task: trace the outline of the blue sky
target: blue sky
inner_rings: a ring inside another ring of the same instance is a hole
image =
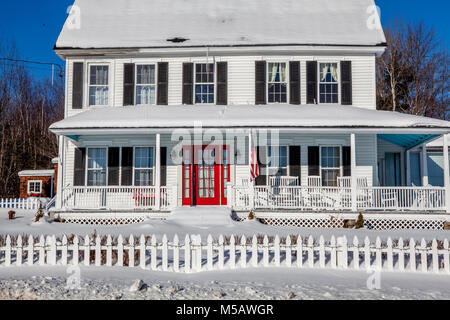
[[[67,15],[67,8],[72,4],[73,0],[16,0],[12,1],[2,1],[0,8],[0,38],[14,39],[19,49],[20,55],[23,59],[63,64],[62,60],[54,54],[53,47]],[[448,33],[450,29],[450,20],[448,16],[450,5],[449,0],[376,0],[377,5],[381,6],[381,13],[383,25],[402,16],[406,21],[424,21],[429,25],[433,25],[448,48],[450,41]],[[51,76],[50,68],[33,66],[30,70],[39,77]]]

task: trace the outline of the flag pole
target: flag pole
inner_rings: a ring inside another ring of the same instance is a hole
[[[249,200],[250,210],[252,210],[253,212],[254,206],[254,194],[255,180],[252,176],[252,172],[253,168],[252,169],[253,161],[253,129],[250,129],[249,136],[249,187]],[[256,159],[254,160],[257,161]],[[256,153],[255,156],[256,157]]]

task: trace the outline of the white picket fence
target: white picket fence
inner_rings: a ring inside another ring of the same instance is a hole
[[[41,204],[41,200],[38,198],[23,198],[21,199],[0,199],[0,209],[13,209],[32,210],[37,210]]]
[[[199,235],[187,235],[182,243],[176,234],[172,242],[164,235],[160,241],[155,236],[135,238],[132,234],[129,238],[106,236],[67,237],[63,236],[61,240],[53,236],[23,239],[20,235],[15,238],[8,236],[0,240],[0,266],[5,267],[28,265],[53,266],[57,265],[112,266],[140,267],[147,270],[177,272],[195,272],[252,267],[322,268],[337,269],[362,270],[366,269],[403,272],[424,272],[450,275],[450,253],[448,240],[440,241],[435,239],[428,244],[424,239],[418,243],[413,239],[406,241],[400,239],[393,241],[390,237],[384,244],[379,237],[373,244],[367,237],[361,244],[356,236],[350,244],[345,237],[333,237],[327,242],[322,235],[317,241],[311,236],[307,238],[292,236],[286,238],[262,236],[254,236],[250,238],[233,236],[229,237],[220,236],[216,241],[210,234],[204,243]]]

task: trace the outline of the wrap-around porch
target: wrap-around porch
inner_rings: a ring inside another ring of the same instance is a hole
[[[323,164],[325,149],[320,149],[319,170],[315,175],[309,175],[315,171],[306,168],[306,178],[303,169],[295,170],[293,162],[297,160],[292,154],[292,149],[288,146],[285,154],[277,148],[278,156],[285,157],[286,163],[281,160],[280,169],[276,169],[273,175],[265,164],[260,169],[265,177],[262,183],[250,180],[251,147],[260,144],[252,141],[253,137],[252,131],[248,130],[245,145],[246,160],[242,166],[231,161],[231,153],[236,157],[240,153],[221,144],[219,152],[206,152],[209,141],[200,143],[198,147],[203,161],[207,154],[212,155],[212,165],[203,163],[177,164],[171,163],[176,178],[169,183],[166,178],[162,178],[162,172],[167,173],[172,146],[160,141],[164,133],[154,133],[151,145],[153,154],[152,177],[150,185],[108,185],[107,178],[105,185],[89,186],[87,180],[84,185],[66,185],[60,194],[58,210],[96,210],[169,211],[181,206],[193,206],[202,204],[227,206],[237,211],[266,210],[292,210],[308,212],[358,212],[363,211],[426,212],[430,213],[449,212],[449,181],[448,154],[444,154],[445,187],[427,186],[410,186],[407,178],[410,174],[408,163],[403,168],[406,182],[395,186],[382,186],[379,179],[380,167],[373,167],[374,174],[362,174],[358,167],[358,152],[362,152],[357,143],[358,133],[347,133],[349,145],[333,146],[339,153],[339,168],[334,172]],[[407,159],[409,150],[438,137],[440,135],[420,134],[375,134],[378,140],[382,139],[403,148],[403,156]],[[208,200],[216,198],[218,202],[198,201],[201,196]],[[426,182],[426,168],[422,168],[421,175]],[[306,133],[295,133],[291,130],[289,135],[301,135]],[[444,138],[444,150],[448,150],[448,146]],[[196,145],[189,149],[195,154]],[[83,140],[78,137],[76,144]],[[329,144],[324,143],[325,148],[329,148]],[[281,135],[289,130],[282,130]],[[285,164],[288,169],[283,170]]]

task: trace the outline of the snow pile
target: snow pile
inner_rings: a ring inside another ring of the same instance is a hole
[[[219,226],[228,226],[232,224],[231,209],[222,207],[197,207],[193,208],[179,208],[174,210],[171,215],[168,219],[169,222],[176,223],[181,225],[202,227]]]
[[[157,300],[162,299],[179,300],[190,299],[203,300],[207,299],[222,300],[249,300],[260,299],[271,300],[284,299],[305,300],[309,299],[320,300],[347,299],[351,300],[374,299],[406,299],[423,300],[450,299],[450,278],[445,276],[404,273],[381,273],[380,289],[370,290],[366,284],[371,274],[364,271],[332,271],[300,269],[252,269],[230,270],[186,275],[171,273],[158,273],[137,268],[131,269],[113,268],[115,269],[81,267],[80,287],[76,288],[67,287],[68,274],[65,267],[23,267],[21,268],[0,268],[0,300],[4,299],[95,300],[142,300],[146,299]],[[137,277],[144,282],[142,290],[130,292],[129,288]]]
[[[56,48],[126,48],[210,46],[295,44],[300,45],[378,45],[386,41],[382,29],[371,27],[379,21],[373,0],[203,0],[75,0],[75,7],[66,22],[56,44]],[[184,38],[186,42],[168,42],[167,39]]]
[[[322,105],[303,105],[299,106],[280,104],[265,106],[253,106],[249,105],[233,106],[146,106],[120,107],[109,107],[89,110],[53,124],[49,128],[56,133],[61,133],[65,130],[71,132],[70,129],[121,128],[166,128],[193,127],[196,122],[201,122],[203,127],[225,128],[248,127],[300,127],[307,128],[316,127],[320,128],[325,127],[410,128],[450,128],[450,122],[436,119],[385,111],[365,109],[352,106]]]

